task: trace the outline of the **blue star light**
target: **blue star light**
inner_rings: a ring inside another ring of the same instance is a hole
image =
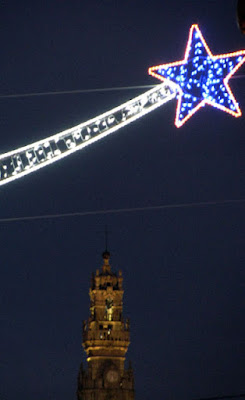
[[[176,113],[175,124],[178,127],[182,126],[194,113],[207,104],[227,112],[236,117],[241,116],[241,111],[238,104],[235,99],[229,86],[228,82],[231,77],[245,61],[245,50],[238,51],[233,53],[219,55],[213,56],[197,24],[195,24],[191,26],[187,45],[184,60],[149,68],[149,74],[163,81],[169,80],[175,83],[179,93]]]

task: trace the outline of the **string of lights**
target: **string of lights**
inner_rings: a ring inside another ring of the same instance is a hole
[[[231,53],[217,55],[213,55],[210,50],[197,24],[193,24],[190,30],[185,53],[183,60],[155,66],[149,68],[149,74],[162,81],[169,80],[177,84],[179,94],[177,103],[175,123],[176,127],[180,127],[186,122],[199,110],[206,105],[208,105],[226,112],[235,117],[241,117],[241,111],[228,83],[230,79],[245,61],[245,49]]]
[[[241,111],[228,83],[229,80],[245,61],[245,50],[213,56],[197,24],[193,24],[190,29],[185,55],[183,60],[151,67],[148,69],[149,74],[161,80],[163,83],[154,87],[146,92],[119,106],[84,123],[58,133],[42,140],[0,155],[0,186],[26,175],[63,158],[99,140],[138,119],[169,101],[177,97],[177,103],[175,125],[180,127],[196,113],[199,109],[207,104],[226,112],[235,117],[241,116]]]
[[[42,140],[0,155],[0,185],[8,183],[55,162],[103,138],[140,118],[176,97],[176,84],[169,82],[165,82],[113,109],[90,120],[58,133]]]

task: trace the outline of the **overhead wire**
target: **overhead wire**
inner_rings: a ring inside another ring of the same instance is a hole
[[[93,93],[118,91],[129,90],[134,90],[152,88],[157,86],[156,84],[154,85],[148,85],[126,86],[111,87],[99,88],[80,89],[72,90],[55,91],[39,92],[24,93],[4,94],[0,94],[0,99],[9,99],[31,97],[52,96],[58,95],[77,94]],[[231,79],[238,79],[245,78],[245,74],[241,75],[232,76]]]
[[[153,211],[171,209],[175,209],[197,207],[212,206],[225,205],[240,204],[245,203],[245,198],[240,199],[220,200],[213,201],[185,203],[173,204],[169,204],[154,206],[132,207],[128,208],[108,209],[100,210],[82,211],[66,213],[41,215],[29,216],[16,217],[0,218],[0,223],[18,222],[27,221],[41,220],[48,219],[54,219],[72,217],[79,217],[100,215],[113,214],[127,213],[147,211]]]
[[[243,398],[245,397],[245,393],[240,393],[242,394],[230,395],[226,395],[210,397],[201,398],[193,399],[196,400],[219,400],[228,399],[239,398]]]
[[[128,90],[134,90],[148,88],[152,88],[158,85],[137,85],[139,86],[135,86],[113,87],[101,88],[79,89],[75,90],[59,91],[37,92],[28,93],[14,94],[0,94],[0,99],[11,98],[22,98],[27,97],[42,96],[55,95],[76,94],[86,93],[107,92],[113,91]]]

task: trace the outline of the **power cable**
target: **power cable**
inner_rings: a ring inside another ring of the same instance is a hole
[[[13,98],[21,98],[28,97],[41,96],[56,95],[75,94],[86,93],[105,92],[114,91],[127,90],[131,90],[148,88],[152,88],[158,85],[142,85],[140,86],[136,86],[114,87],[101,88],[83,89],[73,90],[63,91],[59,91],[37,92],[30,93],[14,94],[0,94],[0,99]]]
[[[194,399],[195,400],[219,400],[226,399],[241,398],[245,397],[245,394],[238,394],[236,395],[226,395],[211,397],[202,398]]]
[[[156,85],[139,85],[138,86],[134,86],[112,87],[100,88],[80,89],[76,90],[58,91],[36,92],[29,93],[11,94],[0,94],[0,99],[4,99],[32,97],[36,97],[54,95],[78,94],[86,93],[107,92],[125,90],[135,90],[139,89],[152,88],[158,86]],[[245,73],[244,75],[240,75],[232,76],[231,80],[232,79],[238,79],[245,78]]]
[[[170,204],[155,206],[136,207],[115,209],[96,210],[66,213],[56,214],[39,215],[33,216],[14,217],[4,218],[0,218],[0,223],[9,222],[15,222],[28,221],[48,219],[53,219],[71,217],[79,217],[96,215],[100,215],[113,214],[138,212],[147,211],[154,211],[167,209],[188,208],[195,207],[212,206],[223,205],[240,204],[245,202],[245,198],[240,199],[226,200],[215,201],[199,202],[188,203]]]

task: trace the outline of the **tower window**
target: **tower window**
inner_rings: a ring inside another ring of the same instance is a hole
[[[110,321],[112,321],[113,307],[113,300],[110,298],[108,298],[107,300],[106,298],[105,314],[106,319]]]

